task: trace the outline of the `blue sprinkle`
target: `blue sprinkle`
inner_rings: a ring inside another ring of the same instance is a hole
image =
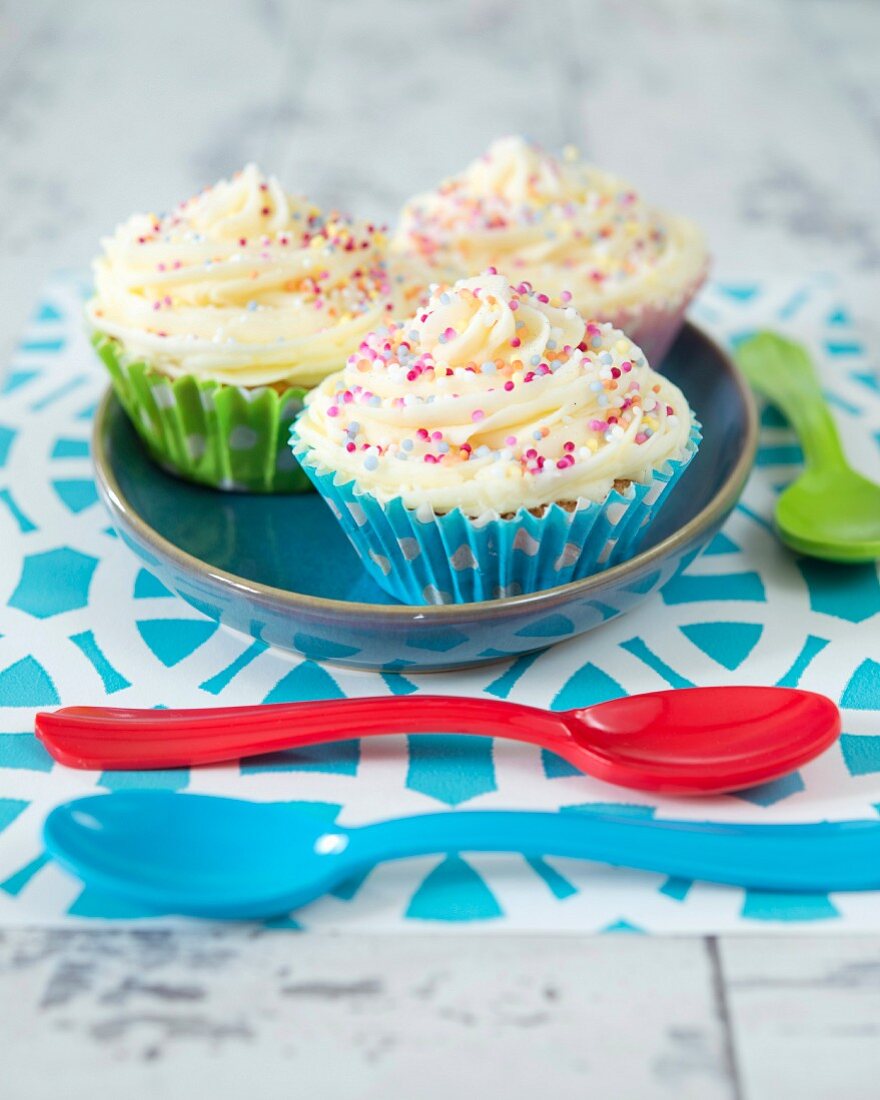
[[[597,380],[590,383],[589,386],[590,390],[594,392],[599,392],[603,390],[603,386],[602,382]]]
[[[440,297],[440,302],[445,305],[451,304],[451,299],[448,293],[444,292]]]
[[[401,443],[401,446],[403,450],[408,452],[412,450],[414,445],[413,440],[409,438],[405,438]]]
[[[254,300],[250,300],[245,307],[249,311],[256,311],[258,303]]]
[[[450,449],[449,444],[443,441],[437,443],[437,451],[444,454],[448,453]]]
[[[532,433],[532,438],[536,441],[541,441],[543,437],[542,432],[537,430]]]
[[[548,340],[546,345],[549,350],[556,350],[557,344],[555,340]]]
[[[485,361],[481,366],[481,372],[489,374],[493,374],[497,372],[497,368],[495,363],[491,361]]]
[[[378,458],[373,454],[368,454],[364,460],[364,468],[370,471],[377,469],[378,464]]]
[[[541,361],[541,356],[537,354],[530,357],[530,362],[532,366],[538,366]]]
[[[410,330],[407,335],[409,339],[414,341],[418,341],[419,337],[419,332],[416,330]]]
[[[602,346],[602,336],[597,334],[592,337],[591,342],[591,346],[594,348],[598,348]]]

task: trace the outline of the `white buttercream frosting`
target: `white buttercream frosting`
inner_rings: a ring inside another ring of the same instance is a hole
[[[439,514],[458,507],[476,517],[490,511],[502,515],[555,502],[603,501],[616,480],[650,481],[653,471],[685,453],[692,423],[687,401],[677,387],[651,369],[638,347],[612,325],[585,321],[567,300],[534,293],[528,284],[509,285],[507,278],[490,271],[435,291],[427,306],[408,322],[385,325],[368,336],[339,373],[328,378],[307,397],[307,409],[294,425],[295,448],[308,450],[308,460],[383,500],[400,497],[409,508],[427,506]]]
[[[366,333],[391,315],[391,290],[385,259],[385,239],[380,230],[336,214],[326,215],[305,199],[287,194],[276,179],[251,166],[186,201],[168,215],[134,215],[103,242],[103,253],[94,263],[95,293],[86,310],[92,327],[119,340],[128,359],[143,359],[174,378],[188,373],[246,387],[287,383],[313,385],[341,366]]]
[[[705,274],[708,258],[703,234],[693,222],[650,206],[629,184],[580,161],[574,152],[558,159],[521,137],[505,137],[494,142],[485,153],[462,172],[443,181],[436,189],[412,198],[404,208],[392,244],[392,251],[412,258],[411,271],[417,276],[419,260],[425,269],[424,283],[472,275],[493,264],[514,279],[526,279],[553,296],[567,289],[583,316],[602,319],[649,304],[673,308],[689,295]]]

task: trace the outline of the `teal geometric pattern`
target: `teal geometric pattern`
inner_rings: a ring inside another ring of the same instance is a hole
[[[89,425],[107,380],[82,334],[82,287],[69,277],[50,282],[11,362],[0,371],[0,925],[104,921],[161,928],[177,922],[83,888],[47,859],[40,840],[40,825],[53,804],[79,794],[147,787],[297,803],[332,827],[415,813],[520,808],[579,814],[622,814],[639,821],[677,817],[768,823],[875,816],[880,810],[880,581],[876,565],[836,566],[790,555],[773,537],[772,506],[801,463],[800,446],[784,419],[770,407],[761,408],[759,458],[740,505],[703,554],[656,596],[625,617],[594,601],[598,629],[577,639],[567,616],[551,613],[529,630],[538,651],[511,660],[502,649],[485,651],[498,662],[477,670],[423,676],[417,671],[424,651],[404,640],[395,669],[372,675],[275,651],[259,638],[229,632],[170,592],[110,529],[91,476]],[[457,736],[452,704],[442,727],[423,736],[353,739],[206,769],[168,769],[146,773],[74,772],[54,763],[33,735],[34,711],[63,704],[109,704],[126,707],[218,706],[380,695],[465,694],[573,711],[627,694],[694,684],[776,684],[826,692],[842,706],[844,735],[821,759],[780,780],[701,804],[623,790],[582,775],[557,755],[507,740]],[[524,858],[460,852],[365,869],[308,909],[267,922],[273,929],[419,931],[480,927],[486,930],[633,933],[880,930],[880,892],[855,898],[746,891],[537,854]],[[771,324],[810,345],[852,460],[870,474],[880,454],[880,360],[855,329],[849,308],[832,279],[817,277],[768,283],[749,279],[707,288],[692,311],[730,345]],[[321,658],[344,660],[352,650],[344,637],[325,647]],[[448,648],[447,635],[420,644]]]

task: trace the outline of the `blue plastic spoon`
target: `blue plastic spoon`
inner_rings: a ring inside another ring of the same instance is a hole
[[[289,912],[320,897],[353,875],[382,861],[446,852],[510,852],[586,859],[682,877],[777,891],[825,891],[880,889],[880,820],[774,826],[635,819],[620,815],[471,811],[442,813],[390,820],[356,828],[328,827],[306,809],[284,803],[254,803],[231,799],[157,791],[132,791],[86,797],[58,806],[48,816],[44,831],[47,849],[61,865],[92,887],[128,899],[152,911],[216,918],[259,918]]]

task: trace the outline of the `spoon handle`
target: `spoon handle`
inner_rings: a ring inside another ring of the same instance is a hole
[[[644,819],[599,813],[566,813],[465,811],[395,819],[351,830],[348,857],[363,867],[387,860],[447,852],[515,852],[530,856],[553,856],[583,859],[686,878],[768,890],[818,892],[880,888],[880,821],[867,820],[803,825],[761,825]]]
[[[772,332],[761,332],[740,345],[736,354],[737,360],[752,386],[781,410],[799,435],[808,466],[840,468],[847,466],[837,429],[806,350],[803,346]]]
[[[425,695],[412,697],[369,697],[236,707],[177,710],[144,710],[92,707],[68,707],[36,715],[36,734],[56,760],[70,767],[93,769],[143,769],[181,767],[240,759],[249,756],[372,735],[451,732],[502,737],[534,743],[559,751],[570,738],[564,716],[537,708],[493,699]]]

